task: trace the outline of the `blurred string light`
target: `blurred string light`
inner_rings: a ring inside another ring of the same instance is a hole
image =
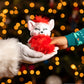
[[[60,64],[59,59],[59,57],[55,57],[55,64],[58,66]]]
[[[1,37],[0,37],[1,40],[3,38]]]
[[[3,13],[6,14],[8,13],[8,9],[3,9]]]
[[[24,13],[29,13],[29,10],[28,9],[24,9]]]
[[[75,32],[79,31],[78,27],[77,29],[76,27],[74,31]]]
[[[53,66],[51,64],[48,68],[49,70],[53,70]]]
[[[82,5],[84,6],[84,1],[82,1]]]
[[[73,5],[74,7],[78,7],[78,3],[76,2],[74,2]]]
[[[23,82],[24,80],[23,76],[22,78],[21,76],[19,79],[20,82]]]
[[[73,47],[72,45],[70,48],[71,51],[74,51],[75,49],[74,45]]]
[[[16,11],[18,9],[15,5],[14,8]]]
[[[40,8],[40,11],[44,11],[45,9],[42,5]]]
[[[78,75],[82,78],[84,75],[83,73],[81,73]]]
[[[12,83],[12,81],[13,80],[9,79],[8,78],[7,83]]]
[[[26,21],[25,20],[21,20],[21,24],[24,25]]]
[[[27,74],[27,70],[23,70],[23,74],[27,75],[25,74]]]
[[[22,74],[21,71],[18,71],[18,76],[20,76]]]
[[[27,81],[29,82],[25,83],[26,84],[33,84],[32,81]]]
[[[63,1],[62,4],[64,6],[68,5],[67,4],[67,2]]]
[[[20,28],[20,23],[18,21],[14,27],[14,30],[18,30],[19,26]]]
[[[34,15],[30,15],[30,19],[32,20],[36,17]]]
[[[4,18],[3,17],[2,22],[6,22],[6,18]]]
[[[59,57],[55,57],[55,61],[59,61]]]
[[[35,5],[32,1],[29,5],[32,9]]]
[[[61,62],[57,61],[54,63],[58,66],[60,63]]]
[[[5,25],[4,22],[0,22],[0,26],[3,27]]]
[[[60,16],[61,18],[65,18],[65,14],[63,13],[61,13]]]
[[[77,69],[75,64],[72,64],[70,65],[71,69],[76,70]]]
[[[82,56],[81,59],[82,60],[81,63],[84,64],[84,56]]]
[[[79,10],[80,14],[83,14],[84,13],[83,9],[81,9]]]
[[[4,3],[6,7],[7,6],[10,4],[9,1],[5,1]]]
[[[8,12],[12,15],[15,13],[13,12],[15,11],[11,10]]]
[[[5,82],[1,82],[1,84],[7,84]]]
[[[50,9],[52,8],[48,9],[48,13],[52,13],[52,9]]]
[[[14,10],[14,14],[18,14],[18,10]]]
[[[75,71],[74,75],[77,76],[78,76],[79,72],[77,71]]]
[[[84,17],[82,17],[82,21],[84,22]]]
[[[56,11],[58,10],[54,9],[52,10],[53,14],[56,14],[58,12]]]
[[[36,75],[40,75],[40,71],[38,69],[36,72]]]
[[[53,34],[52,32],[51,37],[54,37],[54,33]]]
[[[24,25],[27,29],[28,25],[26,22]]]
[[[18,30],[17,32],[20,36],[22,34],[22,30]]]
[[[30,70],[30,74],[33,75],[34,74],[34,70]]]
[[[57,8],[59,10],[61,10],[62,6],[62,3],[58,3]]]
[[[60,28],[60,30],[64,31],[65,30],[65,26],[63,25],[61,25]]]
[[[6,34],[7,32],[8,31],[4,29],[3,31],[2,29],[2,34]]]
[[[83,51],[84,53],[84,49],[83,47]]]

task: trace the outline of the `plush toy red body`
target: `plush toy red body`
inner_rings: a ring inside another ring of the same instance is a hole
[[[50,44],[51,40],[50,36],[40,35],[36,35],[38,36],[34,36],[30,39],[29,43],[31,47],[32,48],[37,51],[43,52],[44,54],[48,54],[53,52],[55,47],[55,45]]]

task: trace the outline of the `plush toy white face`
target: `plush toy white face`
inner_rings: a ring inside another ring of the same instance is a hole
[[[47,23],[49,24],[40,22],[36,22],[29,20],[28,23],[28,28],[30,31],[30,35],[32,36],[40,34],[42,34],[50,36],[51,32],[51,31],[54,27],[54,20],[52,19]]]

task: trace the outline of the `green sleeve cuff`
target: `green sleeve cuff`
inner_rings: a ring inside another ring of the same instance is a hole
[[[75,38],[74,39],[74,34],[72,33],[70,34],[69,34],[65,36],[67,39],[68,43],[68,47],[75,46],[77,44]]]

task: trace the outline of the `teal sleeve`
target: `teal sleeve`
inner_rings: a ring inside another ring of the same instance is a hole
[[[78,45],[84,44],[84,28],[79,31],[74,33],[72,33],[70,34],[65,36],[67,39],[68,43],[68,47],[73,46],[80,46]]]

